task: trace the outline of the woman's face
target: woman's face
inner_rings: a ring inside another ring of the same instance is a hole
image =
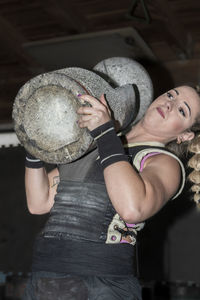
[[[155,135],[160,136],[164,138],[169,141],[177,138],[177,136],[184,132],[192,126],[195,122],[197,118],[200,114],[200,99],[198,95],[194,89],[190,87],[186,86],[181,86],[170,90],[164,94],[155,99],[148,109],[143,119],[143,126],[145,126],[145,130],[149,131]]]

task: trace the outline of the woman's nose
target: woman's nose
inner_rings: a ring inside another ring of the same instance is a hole
[[[170,111],[171,111],[173,107],[173,105],[172,101],[167,101],[166,105],[169,112]]]

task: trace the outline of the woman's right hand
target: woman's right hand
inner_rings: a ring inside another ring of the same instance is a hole
[[[82,128],[87,128],[91,131],[107,122],[111,120],[111,113],[105,98],[102,94],[99,100],[89,95],[82,95],[81,94],[80,99],[88,102],[91,106],[83,106],[79,108],[77,112],[80,116],[79,121],[79,126]]]

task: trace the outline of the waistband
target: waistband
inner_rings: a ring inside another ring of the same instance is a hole
[[[72,275],[78,275],[109,276],[123,276],[136,275],[136,270],[135,247],[128,244],[108,244],[88,242],[80,242],[76,241],[51,238],[37,237],[35,245],[33,255],[32,271],[63,272]]]

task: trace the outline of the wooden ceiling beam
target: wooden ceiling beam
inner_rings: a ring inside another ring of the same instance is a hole
[[[173,80],[175,86],[187,84],[195,86],[200,84],[200,59],[192,59],[188,60],[182,61],[179,60],[175,61],[171,61],[164,63],[163,64],[163,65],[169,73],[170,73]]]
[[[170,1],[166,0],[153,0],[153,5],[156,7],[158,16],[163,15],[163,21],[165,24],[166,28],[173,39],[175,43],[175,44],[180,51],[181,49],[180,57],[186,58],[190,58],[192,57],[193,47],[193,43],[191,35],[184,27],[178,19],[177,15],[174,11],[170,3]]]
[[[28,72],[32,74],[39,73],[43,70],[42,66],[38,63],[24,50],[23,45],[26,41],[24,37],[20,34],[18,30],[17,30],[7,21],[1,16],[0,17],[0,37],[1,43],[6,50],[7,50],[8,54],[15,56],[15,60],[16,59],[21,62],[20,63],[27,71]]]
[[[82,33],[86,32],[88,28],[88,24],[84,17],[81,15],[79,11],[75,9],[75,7],[71,1],[59,0],[61,1],[53,0],[43,0],[43,8],[47,13],[53,17],[53,18],[61,27],[62,28],[68,32],[71,28],[72,29],[78,33]]]

